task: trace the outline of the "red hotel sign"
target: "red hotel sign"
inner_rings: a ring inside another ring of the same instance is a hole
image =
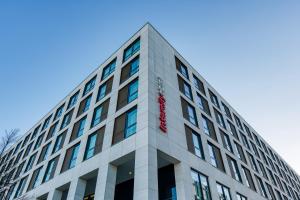
[[[159,104],[160,116],[159,115],[160,124],[160,128],[165,134],[167,131],[166,119],[165,102],[166,102],[165,98],[163,94],[159,94],[158,100]]]
[[[159,118],[160,124],[159,126],[162,132],[167,133],[167,129],[166,114],[166,101],[163,93],[164,93],[162,81],[162,79],[158,77],[158,90],[159,94],[158,98],[159,108]]]

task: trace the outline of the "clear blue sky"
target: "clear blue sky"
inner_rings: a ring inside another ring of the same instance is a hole
[[[0,89],[1,93],[0,106],[0,132],[12,128],[19,128],[23,134],[30,128],[91,72],[147,21],[151,22],[169,41],[240,113],[300,174],[300,159],[299,154],[300,128],[298,124],[300,109],[299,103],[300,95],[300,1],[263,0],[241,1],[233,0],[173,1],[169,0],[144,2],[140,1],[50,1],[36,1],[1,1],[0,6]]]

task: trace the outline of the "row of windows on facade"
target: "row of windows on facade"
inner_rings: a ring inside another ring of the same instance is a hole
[[[239,130],[242,139],[242,143],[251,151],[251,149],[246,135],[241,132],[245,129],[249,137],[253,140],[253,134],[257,144],[261,147],[262,145],[266,153],[270,154],[274,161],[277,162],[286,169],[287,172],[290,173],[299,183],[299,178],[284,164],[282,160],[279,160],[278,156],[272,152],[271,148],[267,148],[264,142],[260,141],[257,136],[253,132],[251,135],[250,129],[244,123],[244,129],[239,118],[234,114],[235,121],[238,126],[242,131]],[[211,114],[209,107],[208,102],[205,97],[206,95],[203,82],[198,79],[194,74],[193,76],[195,86],[202,94],[196,92],[196,103],[200,109],[206,113],[210,118]],[[221,127],[226,130],[226,127],[224,119],[220,111],[216,110],[221,107],[218,102],[218,97],[209,90],[210,95],[212,103],[218,108],[213,108],[216,120]],[[183,108],[184,114],[189,121],[196,126],[198,125],[196,114],[194,107],[186,101],[182,100],[184,102],[186,109]],[[191,87],[185,80],[178,75],[179,90],[193,103],[193,96],[192,92]],[[223,110],[228,118],[227,123],[229,124],[230,132],[235,138],[239,139],[236,128],[233,124],[229,119],[233,120],[232,119],[231,113],[228,107],[222,102]],[[186,79],[189,79],[187,69],[176,57],[177,68]],[[203,125],[205,133],[209,133],[209,128],[213,129],[212,123],[207,123],[209,122],[208,118],[203,115]],[[270,158],[265,156],[265,154],[260,150],[263,155],[264,160],[267,165],[269,165],[269,162],[274,171],[276,170]],[[260,158],[258,151],[255,144],[250,140],[251,145],[255,154]],[[288,176],[289,177],[288,182],[291,182],[292,185],[299,188],[299,185],[296,185],[296,182]],[[279,166],[275,164],[277,167]]]
[[[182,99],[183,111],[185,118],[189,120],[189,121],[196,126],[198,126],[198,124],[194,107],[189,104],[186,100]],[[216,140],[217,139],[214,128],[213,123],[204,115],[202,115],[202,120],[203,124],[204,132],[211,137]],[[193,97],[190,85],[178,75],[178,79],[179,87],[180,91],[189,99],[193,102]],[[210,116],[210,110],[208,105],[208,101],[201,95],[197,91],[197,104],[203,112]],[[220,129],[220,131],[222,134],[222,139],[224,144],[224,148],[228,150],[233,153],[233,150],[228,135],[226,134]],[[214,108],[215,117],[219,125],[226,130],[226,128],[222,114]],[[238,156],[246,162],[245,157],[243,153],[242,147],[235,142],[235,146],[237,150]],[[248,142],[247,138],[243,133],[239,131],[241,135],[243,144],[250,150],[250,146]],[[253,157],[249,152],[248,154],[251,165],[257,171],[258,171]],[[239,141],[236,130],[233,124],[228,121],[231,126],[231,132]],[[290,177],[286,182],[291,182],[295,189],[300,187],[296,184]],[[200,154],[199,151],[199,142],[196,142],[195,146],[195,150],[196,154]],[[259,155],[255,145],[252,141],[250,141],[256,155]],[[276,171],[274,166],[272,160],[268,157],[272,167],[274,171]],[[209,92],[213,95],[212,99],[217,100],[216,96],[210,91]],[[247,132],[250,132],[249,128],[245,125]],[[272,174],[269,176],[274,177],[270,169],[267,170]],[[205,90],[202,88],[202,94],[206,95],[205,94]],[[231,113],[226,105],[227,111],[227,113]],[[231,167],[232,171],[234,171],[235,167]],[[195,82],[199,84],[199,79]],[[194,136],[194,140],[195,141],[197,137]],[[231,164],[230,166],[235,166],[235,164]],[[235,175],[237,180],[239,176]],[[182,74],[188,74],[185,72]],[[189,78],[185,75],[183,75],[187,78]],[[260,167],[263,167],[261,163]],[[239,118],[237,121],[240,122]],[[201,87],[203,88],[203,83]],[[275,164],[275,166],[279,166]],[[271,179],[274,180],[275,183],[275,179]]]
[[[125,139],[136,133],[137,107],[135,106],[117,118],[115,123],[113,143],[120,142],[120,134],[123,139]],[[34,171],[31,177],[29,185],[27,191],[29,191],[41,184],[48,181],[54,177],[55,172],[57,164],[59,160],[60,155],[57,155],[49,161],[46,167],[40,166],[36,169]],[[105,126],[104,126],[88,136],[87,143],[84,153],[83,161],[87,160],[97,154],[101,152],[105,130]],[[68,149],[66,151],[62,167],[60,172],[62,173],[71,168],[75,167],[78,156],[80,145],[80,141]],[[50,153],[50,147],[51,143],[46,144],[42,150],[39,158],[36,165],[38,165],[44,160],[46,160]],[[62,146],[63,141],[66,135],[65,132],[57,137],[56,141],[52,150],[52,154],[59,150]],[[28,178],[28,174],[26,177],[21,179],[16,190],[14,197],[16,198],[22,195],[24,189],[25,183]],[[24,174],[32,168],[37,155],[35,152],[30,158],[25,168]],[[14,178],[15,179],[19,177],[21,172],[25,164],[25,160],[18,168]],[[9,196],[13,192],[17,184],[15,182],[8,192]],[[123,123],[121,122],[125,119]]]
[[[126,114],[122,115],[116,119],[115,130],[119,129],[114,135],[113,143],[115,143],[134,134],[136,130],[136,109],[133,109],[132,111]],[[120,90],[118,97],[118,104],[117,109],[121,108],[132,101],[137,98],[138,84],[138,80],[136,79],[126,86]],[[131,76],[138,71],[139,61],[137,57],[130,64],[125,66],[122,70],[121,75],[121,82],[123,82]],[[75,139],[83,134],[83,129],[86,119],[86,115],[74,125],[72,133],[70,140],[74,139],[74,132],[75,134]],[[101,103],[94,111],[91,127],[93,127],[100,123],[101,119],[103,116],[103,107]],[[56,153],[60,149],[62,148],[67,130],[59,135],[56,140],[52,153]],[[38,163],[46,159],[46,158],[49,153],[49,149],[50,143],[49,143],[43,147]],[[97,101],[102,98],[107,94],[106,90],[101,89],[106,87],[107,84],[103,84],[106,86],[101,85],[98,94]],[[31,169],[36,156],[36,153],[30,157],[25,172]],[[81,110],[84,112],[88,109],[90,102],[89,97],[81,102],[85,105],[83,109],[79,109],[79,113]],[[49,131],[47,139],[51,138],[54,134],[58,121]],[[43,140],[39,138],[43,138],[44,134],[42,134],[39,136],[34,149],[38,148],[42,141]],[[25,160],[19,167],[15,176],[16,177],[23,170],[19,170],[24,166]],[[26,153],[27,155],[29,151],[27,149],[31,149],[33,143],[29,143],[31,144],[26,148]],[[67,118],[72,118],[72,112],[66,113]],[[54,164],[49,166],[49,170],[52,169]],[[120,127],[126,127],[123,132]],[[15,169],[8,174],[12,175]],[[89,140],[91,144],[93,144],[93,140]],[[89,157],[90,153],[86,155]],[[21,155],[21,151],[20,153],[17,155]],[[105,107],[108,109],[108,106]],[[127,99],[126,101],[123,99]],[[125,118],[125,120],[122,119]]]
[[[229,155],[225,153],[228,164],[230,171],[231,176],[236,180],[241,183],[243,183],[242,178],[242,174],[244,177],[244,181],[245,185],[251,189],[256,192],[257,190],[254,183],[252,174],[249,169],[245,166],[241,164],[241,171],[239,168],[237,161]],[[188,150],[192,153],[204,160],[205,160],[204,149],[203,151],[202,141],[200,135],[193,130],[189,127],[185,125],[186,136],[187,140]],[[220,149],[210,141],[207,141],[207,148],[209,155],[208,155],[210,163],[215,167],[221,171],[225,172],[225,168],[222,157]],[[285,183],[282,183],[278,178],[278,180],[282,187],[282,192],[286,192],[290,197],[294,197],[298,200],[299,194]],[[260,192],[264,190],[265,187],[263,183],[260,187],[261,182],[259,176],[255,175]],[[274,193],[272,187],[267,186],[269,194],[270,199]],[[275,189],[276,193],[280,194],[279,190]],[[277,186],[274,178],[273,185]],[[269,169],[270,177],[272,173]],[[265,196],[265,193],[260,193],[264,196]],[[267,185],[271,185],[266,182],[265,183]],[[282,185],[286,188],[284,190]]]
[[[191,149],[192,149],[193,153],[202,158],[204,158],[203,152],[202,150],[200,136],[196,133],[192,133],[194,134],[187,134],[187,139],[188,145],[189,147],[189,143],[193,145]],[[216,133],[213,124],[208,118],[203,115],[202,116],[203,120],[204,133],[211,137],[212,138],[217,141]],[[220,129],[220,131],[224,148],[231,152],[233,154],[233,150],[229,137],[225,132]],[[239,172],[237,166],[236,161],[229,159],[231,160],[229,164],[231,171],[231,172],[238,181],[241,181],[241,179],[238,172]],[[239,157],[243,162],[247,164],[246,157],[245,158],[244,152],[241,145],[234,141],[234,145]],[[253,170],[254,169],[258,173],[258,169],[253,156],[248,152],[247,153],[249,161],[250,159],[250,164]],[[223,167],[222,159],[212,159],[212,164],[216,167],[220,168],[224,171],[224,165]],[[275,186],[277,186],[273,173],[267,167],[267,170],[270,175],[272,182]],[[210,157],[213,158],[214,152],[219,152],[219,150],[213,151],[214,147],[213,149],[211,145],[209,145],[209,151],[211,155]],[[264,166],[263,166],[261,162],[257,160],[262,171],[265,172]],[[216,153],[216,155],[220,155],[217,157],[221,158],[221,154],[220,153]],[[275,176],[281,184],[279,177],[275,175]],[[284,190],[282,186],[281,189],[284,193]],[[290,191],[286,189],[287,193]],[[191,121],[189,117],[188,119]],[[265,179],[269,180],[268,178]]]
[[[126,86],[120,90],[118,99],[122,99],[119,101],[124,106],[136,99],[138,94],[138,79],[135,79]],[[109,98],[100,105],[95,108],[91,124],[91,129],[97,125],[104,120],[107,116],[108,107],[109,103]],[[83,134],[87,116],[84,116],[78,121],[74,124],[70,138],[69,142],[70,142],[81,136]],[[135,114],[131,114],[125,119],[127,120],[126,127],[128,127],[128,131],[125,132],[125,138],[132,134],[135,130],[135,127],[133,125],[135,121],[136,113]],[[67,132],[67,130],[57,136],[52,152],[55,153],[62,148]],[[46,157],[49,153],[50,146],[51,142],[47,143],[42,149],[41,154],[39,161],[40,162],[46,159]],[[35,144],[34,149],[35,150],[40,146],[45,134],[43,132],[38,138]],[[28,155],[31,148],[33,144],[33,142],[28,145],[25,151],[24,158]],[[50,128],[49,133],[46,139],[46,141],[54,135],[55,130]],[[31,166],[36,155],[31,156],[28,162],[28,166]],[[19,158],[21,157],[23,151],[17,155],[15,162],[19,162]],[[11,166],[9,163],[6,168],[8,171]],[[129,91],[124,95],[122,91]],[[29,168],[27,167],[25,171],[28,171]],[[119,110],[122,107],[118,106]],[[83,102],[87,101],[85,99]],[[126,100],[124,104],[124,99]]]
[[[26,145],[28,141],[34,139],[38,133],[44,131],[49,126],[52,114],[45,119],[41,131],[40,129],[41,125],[37,126],[34,130],[32,134],[28,134],[25,138],[23,142],[19,142],[15,148],[15,149],[10,151],[5,155],[1,159],[1,163],[4,164],[11,156],[16,154],[20,148],[22,148]],[[122,83],[137,72],[139,68],[139,57],[137,56],[130,61],[127,65],[123,67],[121,73],[120,84]],[[64,116],[63,121],[61,124],[61,129],[65,128],[70,122],[74,110],[70,110],[77,102],[79,94],[79,90],[70,98],[66,111],[69,112]],[[124,62],[128,60],[132,56],[137,53],[140,47],[140,42],[139,38],[136,40],[124,50],[123,59]],[[112,80],[110,80],[100,86],[97,98],[97,102],[103,98],[111,90],[112,84]],[[109,76],[114,72],[116,63],[116,58],[113,61],[103,68],[103,72],[102,74],[101,81],[105,80]],[[82,97],[85,97],[88,93],[94,89],[96,81],[96,76],[89,81],[85,84]],[[79,111],[77,115],[78,116],[86,111],[90,107],[91,96],[89,96],[81,103]],[[56,111],[54,115],[52,123],[54,122],[62,116],[65,105],[64,102]],[[52,132],[54,132],[58,123],[57,121],[52,127]],[[132,90],[136,89],[132,85]]]

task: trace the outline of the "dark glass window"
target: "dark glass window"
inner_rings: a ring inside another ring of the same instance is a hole
[[[62,122],[60,130],[61,129],[62,129],[69,125],[69,124],[71,121],[74,109],[73,109],[66,114],[65,115]]]
[[[86,160],[92,157],[98,153],[101,152],[102,148],[103,141],[104,135],[105,127],[99,129],[90,135],[89,136],[88,138],[86,147],[84,156],[84,160]]]
[[[139,57],[136,57],[136,58],[132,60],[132,61],[122,68],[120,81],[120,85],[122,83],[135,74],[139,71]]]
[[[116,65],[116,59],[113,60],[113,61],[108,64],[108,65],[103,68],[102,76],[101,80],[103,80],[107,78],[108,76],[114,72]]]
[[[217,187],[218,195],[220,199],[221,200],[231,200],[231,197],[229,188],[219,183],[217,183]]]
[[[220,108],[220,107],[217,96],[211,91],[209,89],[209,93],[211,101],[216,107]]]
[[[87,82],[84,88],[83,95],[84,96],[88,93],[94,88],[96,81],[96,76],[94,76],[91,80]]]
[[[195,200],[210,200],[212,199],[211,196],[208,179],[208,177],[194,170],[191,170],[191,174],[193,181],[194,188],[193,192],[194,196],[193,194]]]
[[[193,76],[193,81],[196,88],[204,95],[206,95],[206,94],[203,82],[194,75]]]
[[[59,118],[60,118],[61,114],[62,116],[64,106],[66,104],[61,105],[56,111],[55,116],[54,114],[54,119],[52,120],[55,120]]]
[[[129,58],[137,52],[139,51],[140,47],[140,38],[139,38],[136,40],[131,44],[124,50],[123,58],[123,62],[127,61]]]
[[[54,159],[50,160],[47,166],[43,179],[43,183],[48,181],[53,178],[55,171],[59,158],[59,156],[55,157]]]
[[[208,102],[206,99],[199,94],[197,92],[196,101],[196,102],[199,108],[206,113],[206,114],[211,115]]]
[[[212,143],[208,142],[207,145],[208,143],[208,148],[210,159],[210,163],[215,167],[225,172],[225,168],[223,163],[223,159],[222,158],[220,149],[213,145]]]
[[[227,155],[227,159],[231,174],[232,177],[236,180],[240,182],[242,182],[242,181],[240,173],[237,162],[234,159]]]
[[[52,154],[60,150],[62,147],[64,143],[67,131],[67,130],[65,131],[64,132],[57,136],[52,152]]]
[[[71,135],[70,142],[79,137],[82,135],[83,135],[84,131],[85,124],[86,120],[86,116],[84,116],[84,117],[79,120],[79,121],[74,124]]]
[[[68,109],[72,107],[76,104],[78,99],[79,91],[78,91],[70,98],[67,108]]]
[[[95,108],[94,111],[91,124],[91,127],[93,127],[97,125],[102,122],[102,121],[106,119],[109,105],[109,99],[107,100],[100,105]]]
[[[212,138],[217,141],[217,138],[215,129],[213,124],[208,118],[203,115],[202,116],[202,121],[203,129],[204,133]]]

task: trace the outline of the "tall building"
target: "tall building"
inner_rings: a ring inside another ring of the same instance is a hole
[[[12,183],[1,191],[1,199],[13,199],[25,196],[27,199],[72,200],[132,200],[176,200],[263,200],[267,199],[278,200],[300,200],[300,183],[299,176],[275,151],[228,103],[151,25],[147,23],[59,103],[17,142],[5,152],[0,161],[1,183],[7,180]]]

